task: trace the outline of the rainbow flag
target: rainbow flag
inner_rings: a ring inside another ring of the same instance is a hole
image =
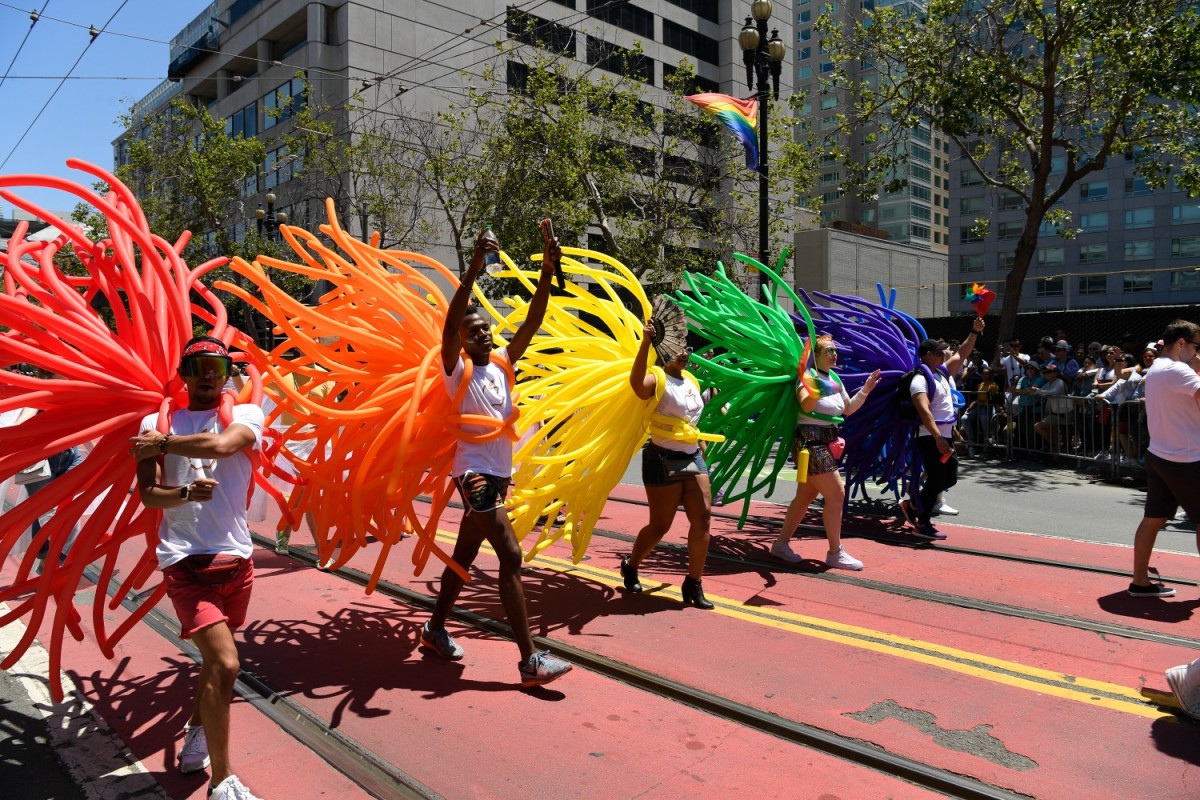
[[[714,115],[729,129],[746,150],[746,168],[752,170],[758,170],[757,121],[757,98],[741,99],[718,93],[703,93],[684,97],[705,111]]]

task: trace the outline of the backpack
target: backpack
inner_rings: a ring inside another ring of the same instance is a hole
[[[896,390],[895,401],[900,419],[908,421],[917,422],[919,418],[911,397],[911,384],[918,372],[919,367],[911,370],[903,375],[899,381]]]

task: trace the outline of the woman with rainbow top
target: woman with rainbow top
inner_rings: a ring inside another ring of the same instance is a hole
[[[878,369],[868,377],[861,390],[851,398],[833,369],[838,359],[838,348],[830,335],[816,336],[814,367],[807,368],[807,358],[800,359],[802,372],[796,386],[801,407],[794,444],[798,472],[806,467],[799,455],[802,450],[808,450],[806,475],[798,473],[796,493],[788,508],[778,536],[771,548],[772,555],[788,563],[799,563],[804,559],[791,549],[789,542],[807,510],[818,494],[824,498],[823,519],[829,547],[825,562],[829,568],[862,570],[863,563],[849,555],[840,544],[845,491],[838,465],[844,444],[838,433],[838,423],[861,408],[881,376]]]

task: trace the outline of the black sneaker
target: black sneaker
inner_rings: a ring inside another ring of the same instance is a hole
[[[917,537],[935,541],[945,540],[947,535],[938,530],[930,523],[916,525],[914,533]]]
[[[1169,597],[1173,596],[1177,593],[1174,588],[1168,587],[1160,583],[1151,583],[1146,586],[1130,583],[1127,592],[1130,596],[1141,597]]]

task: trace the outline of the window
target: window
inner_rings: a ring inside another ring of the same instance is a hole
[[[506,82],[509,91],[523,94],[527,92],[529,67],[525,64],[520,62],[508,61],[507,66]]]
[[[931,192],[929,188],[916,184],[910,184],[910,192],[912,197],[923,200],[928,202],[931,197]]]
[[[1079,250],[1079,264],[1085,264],[1101,263],[1108,261],[1108,245],[1106,244],[1098,244],[1082,245]]]
[[[1106,200],[1108,196],[1108,181],[1094,181],[1080,184],[1080,199],[1085,202]]]
[[[666,0],[671,4],[693,13],[699,17],[714,23],[719,23],[718,4],[717,0]],[[567,4],[574,8],[574,2],[571,0]],[[559,3],[563,0],[557,0]]]
[[[1008,221],[1006,222],[1000,222],[998,226],[998,237],[1003,240],[1020,238],[1022,232],[1024,228],[1024,221]]]
[[[831,61],[822,61],[820,64],[820,68],[819,70],[822,74],[830,72],[834,70],[835,68]]]
[[[969,198],[960,198],[960,213],[964,215],[973,214],[979,214],[983,212],[984,208],[984,199],[981,197],[973,197]]]
[[[811,56],[811,47],[804,47],[797,50],[796,60],[801,61],[809,59]]]
[[[709,92],[716,93],[720,91],[720,85],[718,81],[713,80],[697,75],[693,75],[691,81],[687,84],[686,93],[698,93]],[[665,63],[662,65],[664,80],[668,76],[672,76],[676,74],[677,68]]]
[[[981,253],[975,254],[962,255],[960,258],[960,272],[967,273],[982,272],[985,264],[985,255]]]
[[[662,23],[663,29],[663,44],[690,55],[699,60],[716,65],[719,61],[719,45],[716,39],[705,36],[669,20],[664,19]],[[653,38],[653,24],[651,15],[650,33],[647,38]]]
[[[1057,155],[1051,157],[1051,167],[1050,174],[1062,174],[1066,168],[1066,155]]]
[[[912,238],[924,240],[929,240],[931,235],[931,230],[928,226],[914,223],[911,227],[911,232]]]
[[[1146,261],[1153,260],[1154,256],[1154,240],[1125,241],[1123,248],[1123,260],[1128,262],[1131,261]]]
[[[649,85],[654,85],[654,61],[643,55],[636,55],[629,50],[589,35],[587,42],[587,58],[588,64],[619,75],[626,75],[641,80]]]
[[[808,65],[803,65],[799,67],[798,66],[796,74],[797,79],[801,79],[810,78],[812,75],[812,67]]]
[[[650,39],[654,39],[654,15],[650,12],[629,4],[614,4],[605,0],[588,0],[587,9],[589,15],[620,28],[627,30],[637,35]]]
[[[1200,290],[1200,271],[1193,269],[1187,269],[1185,270],[1176,270],[1171,273],[1171,287],[1172,291],[1191,291]]]
[[[1107,276],[1101,275],[1090,275],[1078,277],[1078,294],[1083,295],[1105,294],[1107,291]]]
[[[928,221],[931,219],[931,215],[930,208],[924,204],[914,203],[911,206],[911,215],[913,218]]]
[[[1177,258],[1181,257],[1192,258],[1200,258],[1200,236],[1192,236],[1190,237],[1180,237],[1171,239],[1171,256]]]
[[[837,185],[840,181],[840,172],[833,172],[831,173],[823,174],[820,179],[820,183],[823,185]]]
[[[1037,251],[1037,263],[1039,267],[1045,267],[1052,268],[1061,267],[1065,262],[1065,251],[1063,247],[1052,247],[1050,248],[1042,248]]]
[[[1024,198],[1019,195],[1006,192],[999,197],[999,206],[1000,210],[1016,210],[1024,208]]]
[[[984,238],[973,226],[960,229],[960,242],[964,243],[979,242],[984,241]]]
[[[1183,205],[1175,205],[1172,209],[1172,224],[1179,224],[1200,223],[1200,204],[1185,204]]]
[[[797,21],[799,23],[807,23],[811,22],[812,14],[811,9],[807,9],[802,11],[798,14]]]
[[[1059,297],[1063,296],[1064,290],[1064,282],[1062,277],[1054,277],[1056,278],[1038,279],[1036,286],[1036,297]]]
[[[306,107],[306,99],[301,78],[294,78],[285,82],[266,94],[261,99],[264,113],[263,130],[267,130],[287,120]]]
[[[811,40],[812,36],[812,30],[809,28],[803,28],[798,33],[798,41],[807,41]]]
[[[931,160],[931,152],[929,148],[919,144],[910,143],[909,148],[911,158],[927,163]]]
[[[1152,207],[1127,210],[1124,213],[1124,227],[1127,229],[1135,229],[1151,227],[1154,225],[1155,210]]]
[[[981,174],[974,169],[970,168],[960,171],[960,186],[966,187],[971,186],[980,185],[984,182]]]
[[[838,127],[839,123],[838,119],[836,115],[829,115],[831,116],[822,117],[820,121],[820,130],[824,131],[833,129]]]
[[[226,133],[231,139],[242,135],[246,138],[254,138],[257,133],[257,100],[236,112],[226,120]]]
[[[822,110],[829,110],[835,108],[838,104],[838,99],[835,95],[821,98],[820,106]]]
[[[509,6],[506,19],[508,37],[528,45],[563,54],[575,55],[575,33],[570,28]]]
[[[1015,261],[1015,252],[1004,251],[997,254],[997,267],[1002,270],[1011,269]]]
[[[1080,227],[1083,232],[1090,233],[1108,231],[1108,212],[1097,212],[1099,213],[1086,214],[1080,215]]]
[[[927,167],[916,164],[911,164],[909,168],[910,177],[914,179],[929,182],[931,178],[931,170]]]
[[[1151,194],[1153,191],[1145,179],[1139,175],[1134,177],[1126,178],[1125,182],[1124,191],[1126,196],[1142,196]]]
[[[1122,275],[1124,293],[1147,293],[1153,291],[1153,276],[1149,273],[1126,273]]]

